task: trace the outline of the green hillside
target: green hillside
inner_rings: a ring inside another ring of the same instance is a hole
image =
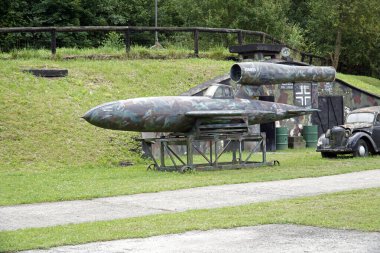
[[[134,160],[138,156],[131,151],[131,145],[125,145],[135,134],[101,129],[94,127],[80,118],[87,110],[99,104],[115,100],[146,96],[177,95],[196,85],[220,74],[228,72],[231,62],[199,59],[188,59],[186,60],[174,60],[94,61],[79,60],[63,61],[35,60],[12,60],[0,61],[0,108],[2,112],[0,116],[0,165],[1,169],[20,170],[38,168],[52,168],[67,165],[73,166],[89,164],[116,163],[122,160]],[[69,77],[54,79],[38,78],[21,71],[23,69],[44,67],[69,69]]]
[[[338,78],[360,89],[367,91],[376,95],[380,96],[380,80],[372,77],[364,76],[360,76],[344,74],[338,73],[337,78]]]

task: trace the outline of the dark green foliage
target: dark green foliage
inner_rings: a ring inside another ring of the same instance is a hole
[[[154,26],[154,0],[131,0],[127,1],[117,0],[108,0],[104,1],[98,0],[66,0],[62,1],[54,0],[37,0],[32,2],[15,0],[15,2],[3,1],[5,6],[0,13],[0,26],[5,27],[28,26],[79,26],[114,25],[145,26]],[[287,22],[286,12],[290,5],[288,0],[279,2],[274,0],[266,1],[262,0],[250,1],[245,0],[237,1],[225,1],[219,0],[205,1],[197,0],[193,1],[171,0],[159,1],[159,26],[192,26],[240,28],[268,32],[276,37],[286,39],[292,30],[292,25]],[[71,34],[58,34],[58,47],[82,47],[90,45],[95,46],[100,45],[104,35],[83,33]],[[49,46],[49,34],[39,34],[37,39],[24,36],[20,38],[9,35],[0,44],[2,50],[14,48],[15,44],[20,43],[15,47],[35,47],[41,44],[45,47]],[[228,45],[236,43],[236,35],[211,35],[201,34],[201,46],[208,47],[218,45]],[[149,45],[153,43],[151,33],[144,34],[133,34],[133,43]],[[175,35],[161,35],[162,38],[170,43],[174,41],[192,40],[191,36],[184,37],[184,33]],[[21,40],[23,43],[17,42]]]
[[[115,26],[121,25],[138,26],[152,26],[154,23],[154,2],[150,0],[131,0],[127,1],[117,0],[56,0],[38,0],[34,1],[20,0],[11,1],[9,0],[0,0],[0,27],[64,26],[102,26],[106,25]],[[27,34],[0,34],[0,50],[7,51],[15,48],[46,48],[50,46],[50,33],[45,33]],[[57,43],[58,47],[77,47],[100,46],[105,37],[105,33],[57,33]],[[134,36],[134,42],[138,44],[143,43],[153,44],[153,40],[149,39],[149,34],[139,34]]]
[[[289,17],[294,22],[299,24],[305,33],[305,38],[310,50],[317,54],[328,56],[340,71],[356,74],[380,76],[380,28],[379,24],[380,16],[380,6],[377,0],[354,0],[350,1],[340,0],[309,0],[297,1],[293,0],[292,7]]]
[[[266,32],[294,47],[306,51],[331,58],[334,65],[338,66],[338,61],[345,64],[339,64],[340,70],[351,73],[380,76],[380,6],[377,0],[355,0],[351,1],[339,0],[233,0],[212,0],[208,1],[198,0],[158,0],[159,12],[158,22],[159,26],[170,26],[189,27],[193,26],[231,28],[236,28]],[[123,25],[134,26],[154,26],[154,0],[34,0],[0,0],[0,27],[45,26],[119,26]],[[47,48],[50,44],[50,33],[34,34],[0,34],[0,50],[7,51],[16,48]],[[101,46],[106,38],[106,33],[59,33],[57,39],[58,47],[78,47]],[[203,50],[211,47],[232,45],[238,42],[235,34],[207,34],[201,33],[200,38],[200,49]],[[193,48],[193,38],[191,34],[185,33],[168,34],[160,33],[159,40],[164,46],[173,45]],[[132,44],[150,46],[154,44],[154,36],[149,32],[132,34]],[[259,42],[257,37],[246,36],[245,43]]]
[[[250,1],[244,0],[236,1],[214,0],[209,1],[195,0],[191,1],[175,0],[164,1],[162,8],[166,11],[161,15],[160,24],[164,26],[175,25],[179,26],[192,27],[196,26],[205,27],[234,28],[261,31],[268,33],[278,38],[287,39],[291,34],[293,25],[289,23],[286,15],[290,5],[289,1],[262,0]],[[200,40],[206,40],[213,45],[218,44],[236,44],[236,35],[227,36],[202,34]],[[169,15],[174,18],[168,18]],[[249,41],[250,38],[245,38]]]

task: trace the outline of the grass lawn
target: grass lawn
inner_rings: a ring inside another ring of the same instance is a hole
[[[256,168],[252,169],[228,170],[213,172],[198,172],[186,174],[146,171],[146,164],[140,164],[129,167],[105,166],[101,165],[95,166],[68,166],[51,170],[47,169],[24,171],[9,171],[1,172],[2,183],[0,185],[0,205],[7,205],[64,200],[87,199],[98,197],[161,191],[212,185],[276,180],[307,177],[312,177],[344,173],[379,168],[380,156],[369,157],[364,159],[357,158],[321,159],[320,154],[311,149],[269,153],[267,160],[280,160],[281,166]]]
[[[156,235],[178,233],[194,230],[208,230],[216,228],[229,228],[267,224],[294,224],[345,229],[353,229],[367,231],[380,231],[380,222],[378,210],[380,209],[380,188],[369,189],[323,195],[247,205],[214,209],[196,210],[172,214],[151,215],[143,217],[97,222],[41,228],[37,228],[4,232],[0,232],[0,251],[12,251],[41,248],[47,248],[62,245],[78,244],[96,241],[103,241],[127,238],[147,237]]]

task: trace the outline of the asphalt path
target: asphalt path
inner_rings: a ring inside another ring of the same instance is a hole
[[[380,187],[380,169],[322,177],[252,183],[212,186],[170,191],[103,198],[99,198],[90,200],[72,201],[32,204],[0,207],[0,231],[39,227],[45,227],[59,225],[134,217],[154,214],[179,212],[194,209],[204,209],[247,204],[306,196],[311,196],[328,193],[358,189]]]
[[[317,252],[321,253],[348,252],[358,252],[362,253],[367,252],[380,252],[380,233],[374,232],[370,233],[357,231],[320,228],[307,226],[285,225],[260,225],[262,226],[247,227],[232,229],[223,229],[204,231],[193,231],[180,234],[176,234],[157,236],[147,238],[119,240],[104,242],[100,242],[71,246],[58,247],[47,250],[27,251],[30,253],[59,253],[63,252],[84,253],[90,252],[94,253],[107,252],[113,253],[126,252],[135,252],[172,253],[191,252],[203,253],[216,252],[266,252],[270,253],[287,252]]]

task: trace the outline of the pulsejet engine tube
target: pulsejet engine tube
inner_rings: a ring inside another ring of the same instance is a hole
[[[287,65],[263,62],[244,62],[235,64],[231,67],[230,74],[231,79],[243,85],[253,85],[276,84],[286,83],[303,82],[327,82],[334,81],[336,73],[335,69],[332,67],[306,66],[299,66]]]

